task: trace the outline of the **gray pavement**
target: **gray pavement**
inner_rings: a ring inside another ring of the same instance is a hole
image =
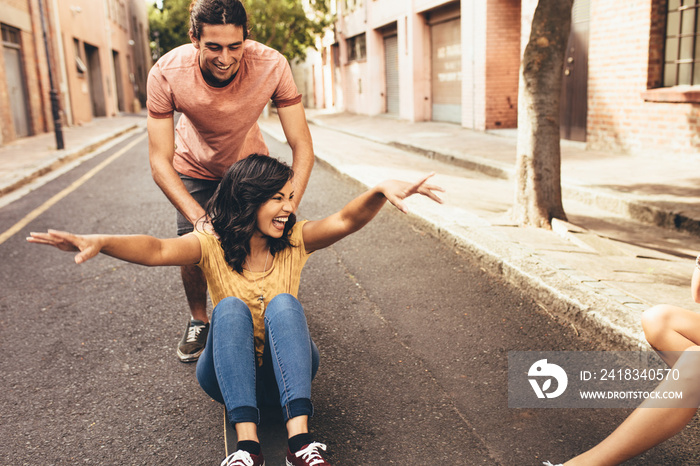
[[[509,212],[513,202],[516,131],[510,130],[483,133],[467,130],[456,125],[431,122],[412,123],[383,116],[376,117],[308,111],[317,159],[367,187],[387,178],[416,179],[425,173],[436,172],[434,182],[448,189],[441,206],[416,198],[409,199],[410,212],[431,227],[435,234],[472,256],[486,271],[501,276],[533,297],[546,311],[563,318],[581,337],[603,341],[621,349],[645,346],[639,319],[642,311],[654,304],[669,303],[695,309],[688,289],[695,256],[700,249],[700,185],[695,174],[700,173],[700,160],[668,153],[651,157],[584,150],[581,144],[562,142],[562,183],[568,222],[556,221],[552,231],[517,227],[510,221]],[[0,205],[6,204],[49,175],[79,162],[95,149],[132,133],[145,130],[144,114],[99,119],[80,127],[65,128],[66,149],[56,152],[53,133],[26,138],[0,148]],[[277,139],[284,140],[276,115],[259,120],[262,129]]]

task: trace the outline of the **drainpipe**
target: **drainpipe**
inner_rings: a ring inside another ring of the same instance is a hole
[[[57,0],[53,0],[52,7],[54,14],[54,26],[57,36],[58,49],[61,77],[60,89],[64,98],[64,103],[63,108],[68,126],[72,126],[73,122],[72,115],[72,108],[70,103],[70,99],[68,87],[68,82],[63,40],[62,35],[59,17]]]
[[[107,33],[107,42],[109,70],[111,79],[110,93],[112,97],[111,101],[112,101],[114,115],[118,115],[119,107],[116,79],[118,79],[115,74],[114,60],[112,46],[112,27],[110,18],[108,16],[109,7],[106,0],[103,0],[104,15],[103,19],[105,22],[105,29]]]
[[[50,98],[55,135],[57,150],[61,150],[64,149],[64,142],[60,115],[60,111],[58,93],[56,90],[53,76],[52,63],[50,56],[48,39],[43,4],[43,0],[38,0],[39,11],[40,15],[48,70],[50,89]]]

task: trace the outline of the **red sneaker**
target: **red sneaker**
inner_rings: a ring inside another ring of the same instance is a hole
[[[238,450],[223,460],[220,466],[265,466],[265,463],[262,452],[258,455],[254,455],[246,451],[242,450]]]
[[[288,449],[286,457],[286,466],[331,466],[321,455],[318,450],[319,448],[325,451],[326,449],[326,445],[316,442],[312,442],[311,444],[304,446],[301,450],[294,454]]]

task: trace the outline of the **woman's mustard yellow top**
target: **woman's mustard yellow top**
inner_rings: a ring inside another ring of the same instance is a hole
[[[208,285],[208,289],[214,306],[221,300],[227,297],[237,297],[248,305],[253,319],[255,348],[259,365],[261,361],[265,340],[264,309],[272,298],[282,293],[288,293],[297,298],[301,272],[310,254],[306,252],[302,235],[302,229],[305,221],[300,221],[293,226],[290,237],[292,246],[280,251],[272,259],[272,264],[267,271],[254,273],[244,269],[241,274],[234,271],[226,261],[219,239],[213,235],[205,232],[195,231],[195,235],[199,239],[202,253],[200,261],[197,265],[203,270]],[[262,306],[259,297],[264,295],[264,306]]]

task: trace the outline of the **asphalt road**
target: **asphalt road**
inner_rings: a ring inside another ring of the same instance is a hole
[[[366,229],[312,256],[303,273],[299,299],[305,306],[312,335],[321,352],[321,367],[314,384],[312,428],[318,440],[328,445],[328,457],[333,465],[537,465],[546,459],[557,463],[597,443],[629,413],[625,410],[509,409],[507,401],[507,352],[515,350],[601,350],[593,335],[579,334],[503,282],[486,274],[469,258],[432,237],[416,221],[387,206]],[[0,246],[0,349],[3,355],[0,374],[0,464],[215,465],[223,459],[222,408],[199,389],[192,365],[180,364],[174,352],[188,315],[177,269],[136,267],[102,255],[78,267],[69,254],[23,241],[28,232],[56,228],[82,233],[145,233],[163,237],[174,235],[174,210],[151,180],[145,139],[64,197]],[[360,192],[359,187],[317,163],[298,217],[315,219],[334,212]],[[0,210],[0,234],[118,150],[117,146]],[[698,464],[698,426],[696,422],[681,434],[629,464]],[[272,414],[260,429],[268,466],[283,465],[284,430]],[[271,151],[289,159],[289,148],[270,140]]]

